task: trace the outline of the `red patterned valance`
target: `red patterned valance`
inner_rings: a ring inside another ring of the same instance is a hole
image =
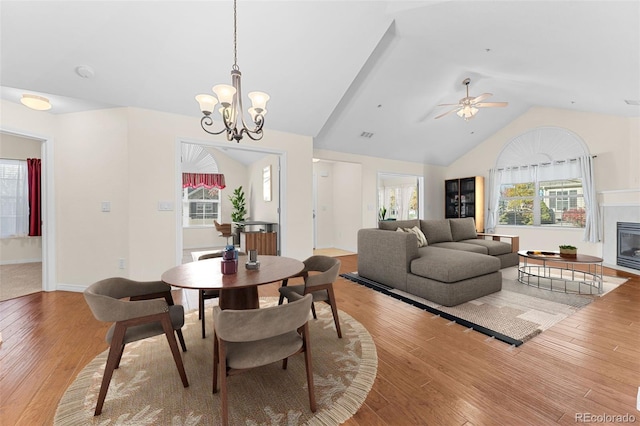
[[[224,174],[191,173],[182,173],[183,180],[183,188],[190,187],[196,188],[197,187],[203,186],[208,189],[213,188],[223,189],[226,187],[225,182]]]

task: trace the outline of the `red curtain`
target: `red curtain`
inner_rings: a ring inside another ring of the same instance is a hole
[[[29,204],[30,213],[29,214],[29,236],[42,236],[41,217],[41,160],[39,159],[32,158],[27,160],[28,172]]]
[[[226,187],[225,182],[224,175],[222,174],[191,173],[182,173],[183,181],[183,188],[190,187],[197,188],[195,187],[203,186],[208,189],[213,188],[223,189]]]

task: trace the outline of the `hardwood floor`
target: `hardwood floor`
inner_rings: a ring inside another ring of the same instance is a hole
[[[335,285],[338,306],[363,324],[375,339],[379,359],[378,374],[373,388],[363,406],[346,425],[440,425],[519,425],[574,424],[580,412],[595,415],[632,415],[640,423],[640,413],[636,409],[636,398],[640,381],[640,277],[634,276],[630,281],[518,348],[496,341],[374,291],[341,278]],[[81,293],[60,292],[34,294],[0,303],[0,328],[4,341],[0,347],[0,424],[5,425],[51,425],[59,399],[80,370],[94,357],[107,348],[103,338],[108,326],[93,319]],[[342,256],[342,272],[356,271],[357,256]],[[277,296],[277,284],[260,287],[260,296]]]

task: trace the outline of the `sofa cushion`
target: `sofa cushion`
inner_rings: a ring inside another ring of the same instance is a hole
[[[437,243],[431,246],[437,247],[469,252],[484,254],[489,254],[487,248],[483,247],[479,245],[468,244],[464,242],[443,242],[441,243]]]
[[[412,274],[428,278],[434,280],[446,283],[451,283],[499,271],[501,265],[500,260],[494,257],[471,252],[432,247],[430,246],[420,249],[421,256],[412,261],[410,270]]]
[[[417,246],[419,247],[423,247],[427,245],[427,241],[426,238],[418,226],[415,226],[411,228],[404,228],[398,227],[395,232],[405,232],[415,234],[417,238]]]
[[[443,220],[420,220],[420,227],[426,237],[427,241],[429,245],[441,242],[453,241],[451,233],[451,229],[448,218]]]
[[[407,228],[411,228],[415,226],[420,226],[420,221],[417,219],[413,220],[409,220],[391,221],[379,221],[378,226],[379,229],[395,231],[398,227]]]
[[[475,222],[473,218],[462,218],[458,219],[450,219],[450,224],[453,241],[459,241],[477,238],[477,235],[475,226]]]
[[[479,246],[484,247],[487,249],[489,255],[496,256],[506,254],[512,252],[511,244],[501,241],[487,240],[474,238],[476,239],[472,239],[461,241],[459,242],[461,243]]]

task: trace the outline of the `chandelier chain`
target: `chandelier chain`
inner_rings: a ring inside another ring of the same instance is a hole
[[[238,70],[237,61],[237,4],[236,0],[234,0],[234,10],[233,8],[234,14],[234,64],[233,68]]]

